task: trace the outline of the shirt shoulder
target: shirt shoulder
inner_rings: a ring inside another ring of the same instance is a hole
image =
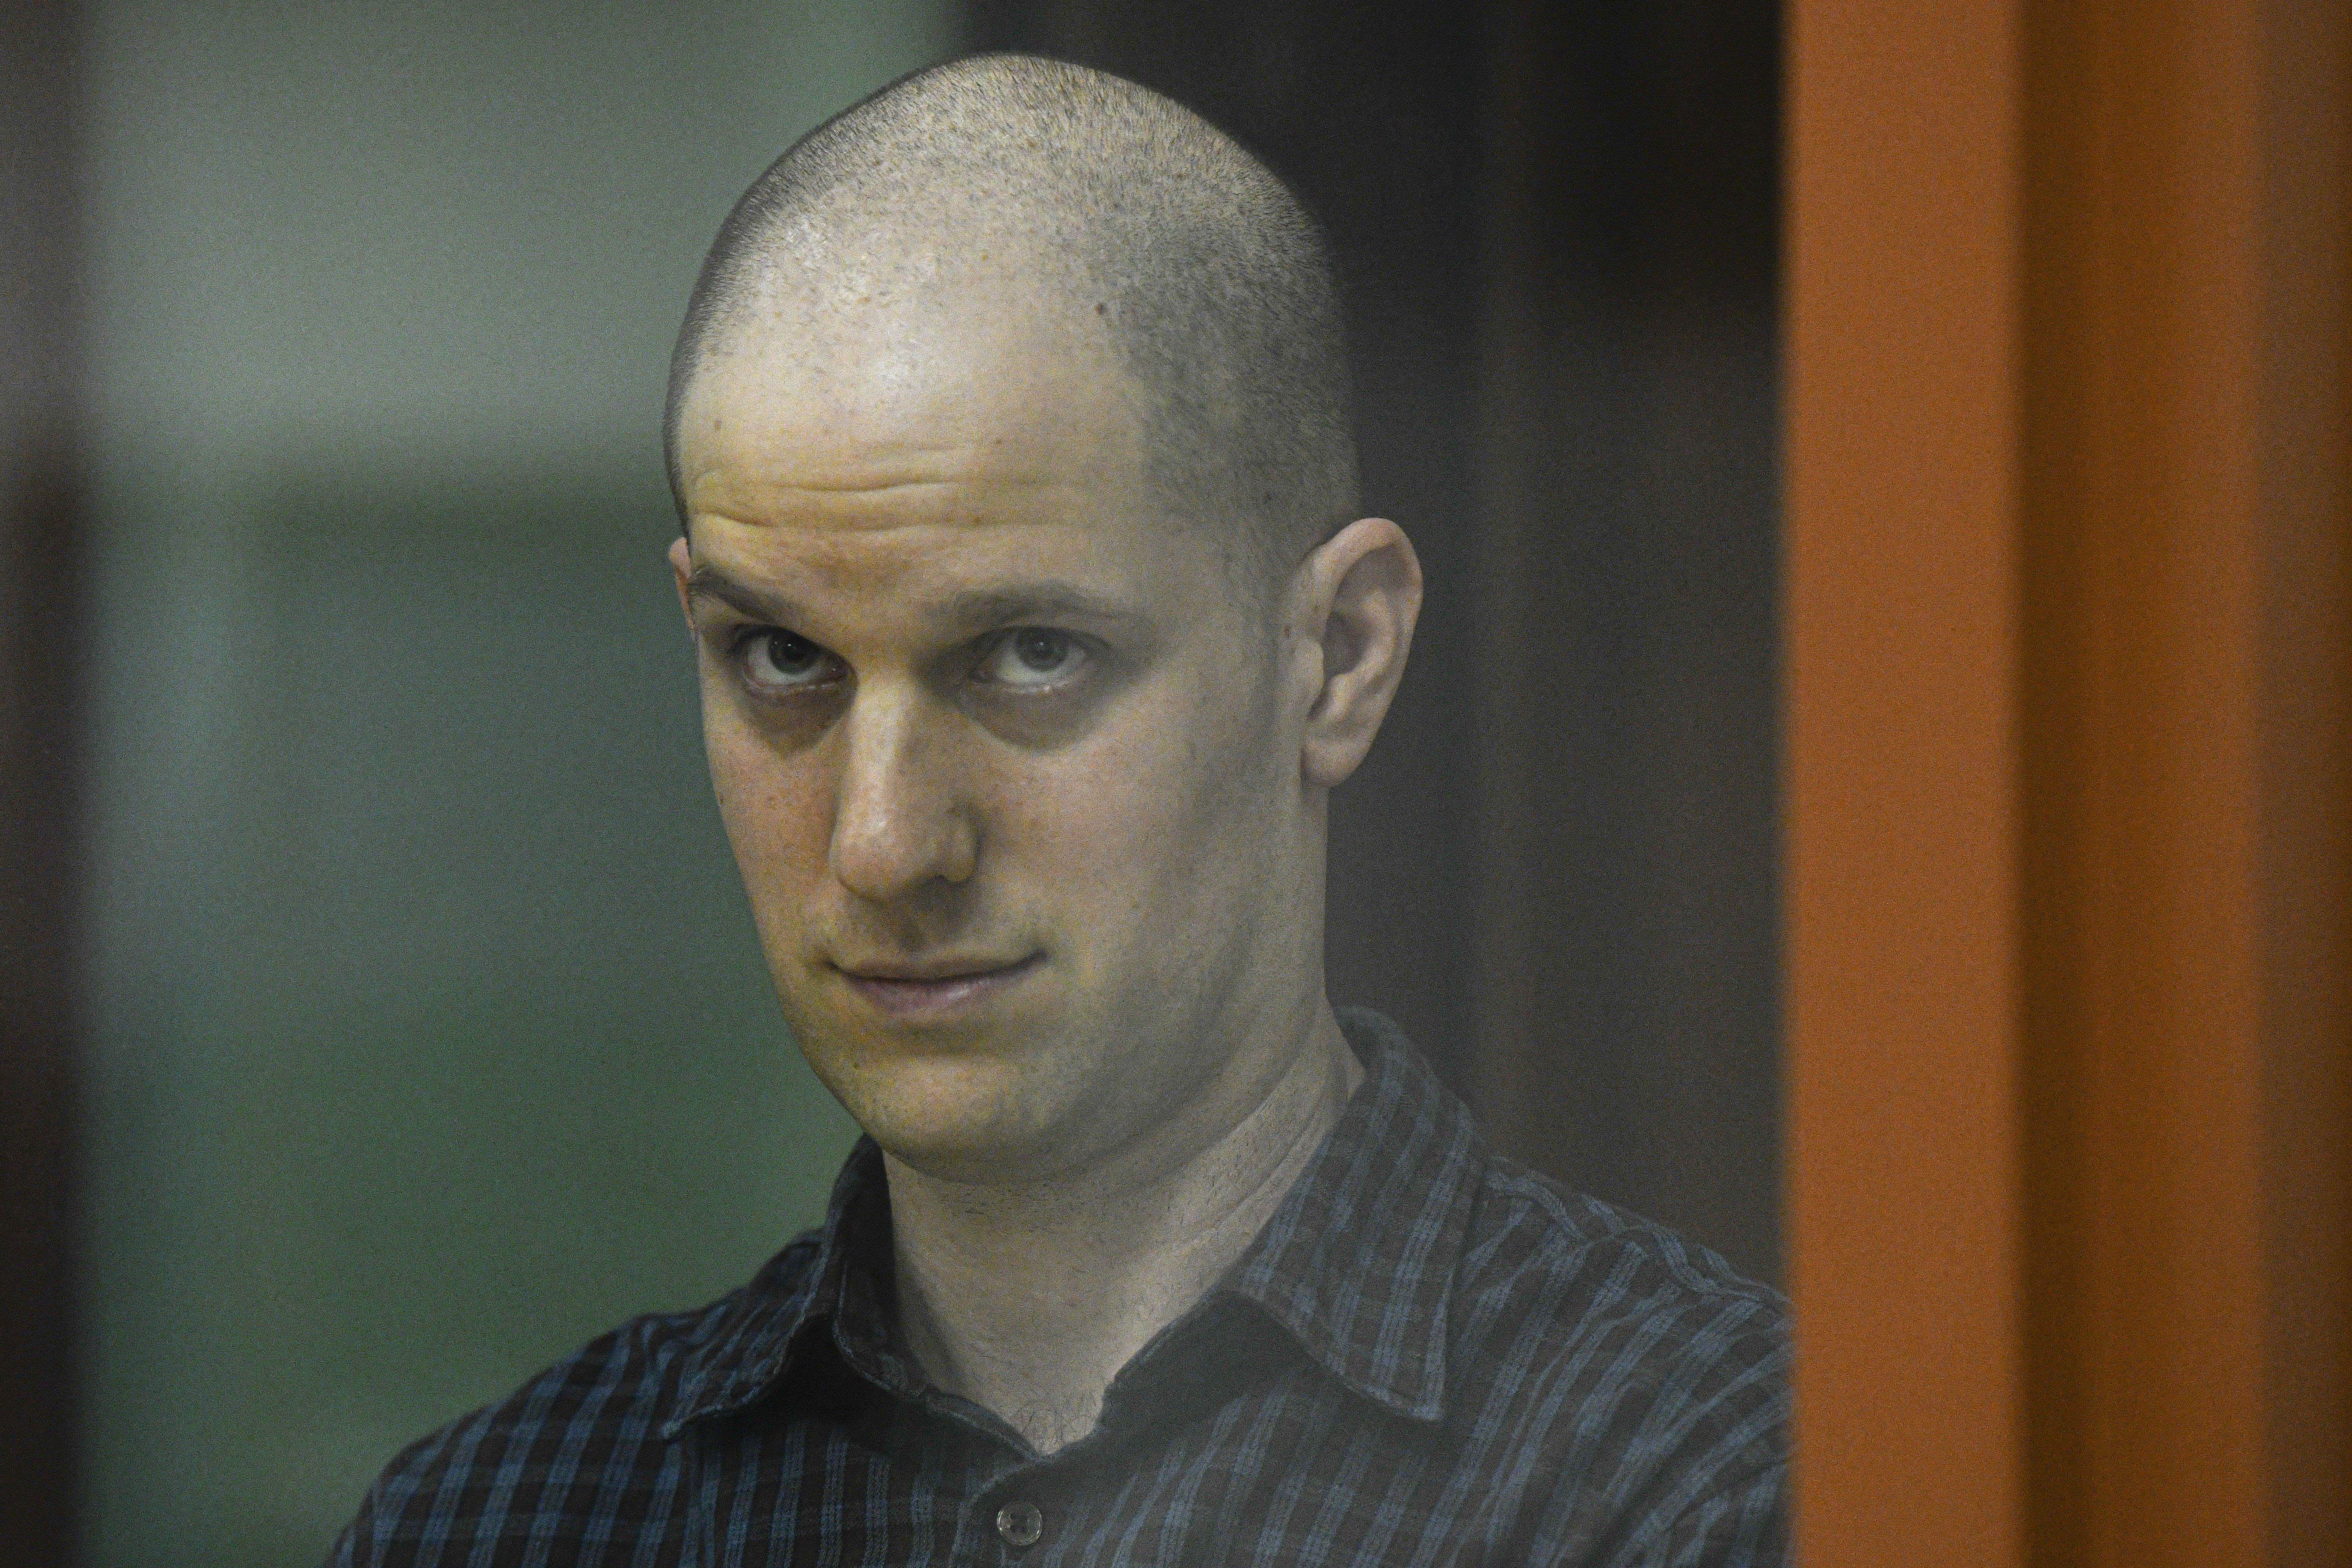
[[[677,1448],[660,1429],[698,1360],[740,1322],[747,1298],[788,1293],[803,1283],[819,1252],[816,1232],[796,1239],[751,1283],[700,1309],[639,1316],[593,1339],[499,1400],[474,1410],[405,1448],[383,1469],[328,1557],[332,1568],[391,1568],[468,1560],[477,1544],[499,1541],[557,1540],[608,1531],[618,1520],[656,1534],[676,1517],[680,1472]]]
[[[1785,1298],[1767,1285],[1741,1277],[1722,1257],[1658,1225],[1491,1154],[1477,1182],[1448,1311],[1448,1423],[1508,1421],[1528,1437],[1526,1461],[1555,1476],[1578,1478],[1588,1521],[1606,1520],[1614,1548],[1594,1552],[1583,1521],[1558,1521],[1561,1535],[1584,1537],[1587,1560],[1642,1562],[1666,1542],[1686,1542],[1694,1531],[1738,1530],[1751,1536],[1748,1551],[1689,1560],[1775,1562],[1789,1454],[1790,1329]]]
[[[1695,1309],[1722,1312],[1738,1323],[1787,1331],[1787,1300],[1772,1287],[1741,1275],[1721,1255],[1663,1226],[1606,1201],[1585,1195],[1500,1154],[1486,1153],[1475,1182],[1457,1278],[1458,1291],[1535,1287],[1538,1281],[1581,1281],[1588,1289],[1572,1293],[1579,1321],[1630,1312]]]

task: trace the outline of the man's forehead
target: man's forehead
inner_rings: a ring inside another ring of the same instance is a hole
[[[1145,503],[1130,444],[1114,422],[1088,419],[1081,408],[1059,423],[905,418],[886,410],[868,419],[818,402],[762,403],[718,402],[693,439],[681,438],[681,485],[688,517],[717,517],[756,527],[794,523],[850,529],[898,528],[912,523],[969,526],[1122,517]]]
[[[1059,489],[1088,493],[1135,490],[1141,473],[1140,423],[1126,379],[1103,340],[1068,323],[976,299],[962,316],[887,303],[814,314],[782,309],[740,320],[701,364],[680,403],[677,434],[680,483],[688,511],[758,515],[778,505],[804,506],[853,518],[868,500],[921,507],[925,486],[935,507],[1022,502],[1024,493]]]
[[[941,232],[909,244],[878,236],[863,246],[831,246],[822,252],[769,250],[749,266],[701,337],[703,362],[694,380],[726,364],[835,382],[887,382],[953,371],[977,362],[1071,359],[1096,368],[1117,369],[1107,302],[1067,263],[1028,242]]]

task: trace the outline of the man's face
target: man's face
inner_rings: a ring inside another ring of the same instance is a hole
[[[691,538],[672,552],[698,648],[708,752],[719,800],[788,1020],[814,1069],[862,1124],[898,1158],[943,1177],[1045,1176],[1079,1168],[1235,1092],[1236,1075],[1271,1076],[1249,1044],[1297,1028],[1303,972],[1320,998],[1321,814],[1299,779],[1300,711],[1273,606],[1239,593],[1214,540],[1166,520],[1146,486],[1131,396],[1092,312],[1042,304],[1011,285],[982,281],[893,305],[776,292],[697,379],[682,409],[679,457]]]

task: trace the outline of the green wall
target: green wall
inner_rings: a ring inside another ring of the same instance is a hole
[[[779,1021],[702,771],[688,652],[660,556],[672,527],[654,438],[667,343],[701,249],[735,192],[814,120],[957,43],[946,0],[839,0],[772,6],[341,4],[100,4],[91,8],[91,310],[100,498],[91,629],[97,747],[86,1222],[89,1541],[97,1566],[312,1563],[389,1453],[629,1313],[701,1301],[736,1283],[814,1214],[853,1130],[802,1065]]]

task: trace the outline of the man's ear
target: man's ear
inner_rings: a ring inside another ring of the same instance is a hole
[[[681,610],[687,616],[690,636],[692,632],[691,612],[688,594],[688,582],[692,563],[688,539],[682,535],[669,546],[668,558],[673,567]]]
[[[1302,773],[1309,782],[1328,788],[1346,780],[1366,756],[1400,683],[1423,598],[1423,577],[1416,555],[1402,528],[1387,518],[1368,517],[1352,522],[1307,557],[1294,578],[1293,632],[1320,647],[1319,683],[1307,713],[1302,745]]]

